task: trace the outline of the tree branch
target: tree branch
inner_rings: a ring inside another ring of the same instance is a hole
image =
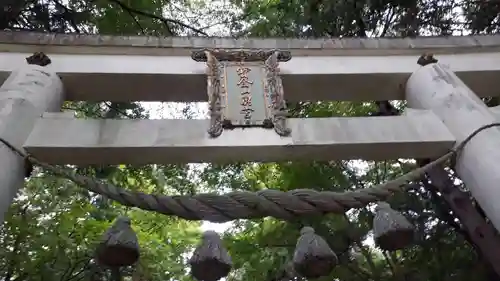
[[[130,16],[134,21],[141,31],[143,35],[146,35],[145,29],[142,26],[136,17],[132,12],[133,11],[127,10],[126,10]],[[168,30],[169,33],[172,34],[171,30]]]
[[[73,27],[77,33],[81,33],[80,30],[80,29],[76,23],[74,17],[74,10],[69,8],[57,0],[53,0],[56,6],[61,8],[64,9],[65,13],[69,14],[69,18],[68,22],[70,23],[71,27]]]
[[[172,35],[174,34],[170,28],[169,23],[177,24],[178,25],[191,30],[199,34],[201,34],[205,36],[208,36],[208,34],[201,30],[184,23],[178,20],[165,18],[160,16],[155,15],[151,13],[145,12],[131,7],[125,4],[119,0],[108,0],[108,1],[117,5],[124,10],[130,13],[148,17],[156,19],[162,21],[168,30],[168,32]]]
[[[382,251],[382,253],[389,268],[392,273],[393,277],[397,278],[398,274],[391,260],[388,255],[387,251]]]
[[[358,240],[353,242],[357,245],[371,270],[372,276],[374,276],[377,281],[380,277],[380,273],[376,266],[372,255],[369,250],[367,250],[360,240]],[[350,220],[346,213],[344,213],[343,216],[347,223],[352,226],[353,224]]]
[[[394,12],[395,8],[393,7],[391,7],[386,18],[383,29],[379,37],[384,37],[386,34],[391,24],[394,17]]]
[[[343,265],[350,271],[354,274],[361,278],[361,280],[370,280],[371,275],[362,268],[357,265],[356,266],[357,268],[354,267],[348,264]]]
[[[104,103],[108,108],[108,112],[107,112],[105,117],[103,118],[115,118],[116,116],[115,112],[116,113],[120,114],[130,119],[134,119],[134,117],[133,116],[118,108],[117,107],[115,103],[111,103],[105,102]]]

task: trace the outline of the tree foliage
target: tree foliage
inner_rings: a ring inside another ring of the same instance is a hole
[[[1,29],[59,32],[165,36],[178,35],[204,36],[215,35],[270,37],[380,37],[470,34],[492,34],[499,29],[500,4],[496,1],[460,0],[357,1],[351,0],[234,0],[225,2],[210,0],[67,0],[7,0],[0,12]],[[118,215],[125,214],[131,217],[141,245],[141,258],[138,265],[124,270],[125,277],[134,280],[185,280],[189,279],[186,260],[199,236],[200,224],[122,206],[38,169],[11,206],[6,222],[0,229],[0,279],[7,281],[40,280],[108,280],[109,272],[94,262],[93,252],[100,236]],[[233,259],[235,269],[227,279],[238,281],[265,280],[286,281],[283,270],[292,256],[301,225],[312,225],[339,256],[340,264],[326,280],[356,281],[361,280],[498,280],[470,244],[460,224],[437,192],[425,181],[414,191],[394,196],[390,202],[411,220],[417,227],[417,244],[407,249],[393,253],[381,252],[371,242],[371,207],[347,212],[344,216],[331,215],[304,221],[286,222],[269,219],[235,221],[223,236]],[[414,162],[389,160],[381,162],[347,161],[313,162],[289,162],[260,164],[246,163],[227,165],[209,164],[195,168],[189,165],[112,166],[72,167],[79,172],[104,179],[124,188],[163,194],[191,194],[202,191],[241,190],[255,191],[265,188],[288,190],[299,188],[336,191],[364,188],[396,177],[415,166]],[[299,117],[351,116],[366,116],[377,109],[372,103],[330,102],[290,104],[292,115]],[[63,108],[77,111],[78,117],[111,118],[149,118],[148,113],[140,103],[101,103],[67,102]]]

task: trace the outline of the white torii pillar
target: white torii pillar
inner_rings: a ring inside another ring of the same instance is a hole
[[[46,111],[60,111],[61,105],[63,101],[63,85],[56,73],[50,71],[50,65],[44,67],[37,65],[27,64],[12,72],[8,78],[0,88],[0,137],[4,139],[16,147],[21,149],[25,141],[32,130],[37,119]],[[4,222],[4,217],[17,192],[23,187],[25,174],[24,160],[13,152],[1,142],[0,144],[0,224]]]
[[[481,126],[498,122],[493,114],[480,98],[471,90],[451,71],[446,67],[438,63],[432,63],[420,68],[411,75],[406,85],[406,96],[409,106],[413,108],[432,110],[444,123],[459,142],[463,140]],[[496,229],[500,231],[500,127],[493,127],[482,131],[467,144],[457,160],[456,170],[461,179],[467,186]]]

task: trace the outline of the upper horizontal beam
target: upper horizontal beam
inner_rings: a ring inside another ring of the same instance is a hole
[[[418,56],[425,52],[435,53],[441,63],[447,65],[478,95],[482,97],[499,95],[500,78],[500,35],[490,35],[459,37],[382,38],[361,39],[357,38],[335,39],[330,38],[309,40],[303,39],[249,39],[182,37],[167,38],[61,34],[48,34],[24,32],[0,32],[0,82],[13,70],[23,63],[25,57],[35,52],[43,51],[51,57],[53,63],[50,67],[62,77],[67,93],[66,100],[129,102],[127,101],[175,101],[186,102],[207,100],[206,87],[205,64],[193,61],[190,57],[191,51],[206,48],[233,49],[281,49],[291,51],[292,59],[288,62],[280,63],[286,100],[291,101],[309,101],[332,100],[360,101],[405,99],[401,89],[410,75],[419,67],[416,63]]]
[[[420,55],[424,52],[428,52],[436,54],[449,54],[477,52],[491,52],[500,50],[500,35],[449,36],[441,37],[393,38],[332,38],[310,39],[280,38],[268,38],[264,39],[250,38],[239,39],[215,37],[211,38],[203,37],[171,37],[127,36],[85,35],[75,34],[52,34],[28,32],[22,32],[0,31],[0,41],[1,51],[8,52],[26,52],[43,51],[49,53],[85,54],[142,55],[179,56],[189,55],[193,49],[213,48],[222,49],[285,49],[291,51],[293,56],[319,56],[323,55],[330,56],[334,55],[359,56]]]
[[[55,164],[131,164],[212,162],[225,163],[235,161],[247,161],[328,160],[355,159],[380,160],[402,158],[435,158],[445,153],[455,144],[455,139],[437,117],[429,111],[412,111],[413,114],[389,117],[322,118],[290,119],[289,124],[293,132],[290,137],[281,137],[272,130],[258,128],[225,130],[219,138],[209,138],[207,131],[209,120],[96,120],[68,118],[63,114],[47,114],[38,120],[24,147],[27,151],[40,160]]]

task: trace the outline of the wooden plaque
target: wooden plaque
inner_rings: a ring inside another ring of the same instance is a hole
[[[207,89],[209,100],[209,107],[211,120],[209,133],[213,138],[221,135],[224,129],[231,129],[241,127],[260,127],[275,130],[280,136],[288,136],[291,131],[286,126],[286,107],[278,65],[279,61],[290,60],[290,52],[269,51],[247,52],[243,51],[233,52],[203,50],[203,55],[199,52],[193,52],[192,58],[198,61],[207,60]]]

